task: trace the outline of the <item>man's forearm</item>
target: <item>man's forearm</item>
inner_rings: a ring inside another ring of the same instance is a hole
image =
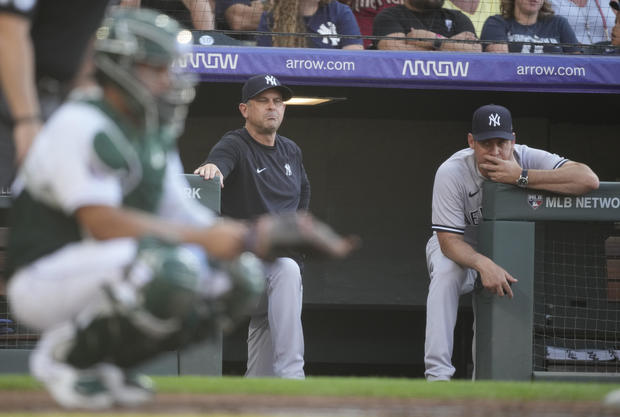
[[[485,49],[485,52],[498,53],[508,53],[508,45],[504,43],[505,44],[488,44]]]
[[[424,42],[423,46],[419,45],[413,41],[397,40],[381,40],[378,44],[378,50],[403,50],[418,51],[431,50],[432,46],[431,42]]]
[[[443,42],[441,50],[446,51],[473,52],[481,52],[482,48],[480,43],[475,34],[475,33],[467,31],[463,31],[451,37],[447,40]]]
[[[29,31],[29,21],[23,18],[7,14],[0,14],[0,84],[14,119],[26,118],[38,116],[40,112],[34,78],[34,56]]]
[[[479,253],[472,247],[464,241],[462,236],[446,232],[437,232],[437,234],[442,252],[445,256],[463,267],[474,269],[479,273],[482,284],[489,291],[500,296],[507,295],[512,298],[514,294],[509,286],[518,281],[507,272],[489,258]]]
[[[249,6],[242,4],[235,4],[231,6],[226,10],[225,15],[229,25],[234,30],[256,30],[260,22],[260,20],[263,10],[263,4],[261,1],[255,0]]]
[[[383,39],[377,42],[377,48],[383,50],[411,50],[415,51],[434,50],[434,42],[435,34],[429,31],[412,29],[408,34],[400,32],[393,32],[384,36],[395,39]],[[428,38],[428,40],[419,40],[416,38]]]
[[[196,30],[214,30],[214,13],[208,0],[182,0],[184,4],[190,12],[193,25]]]
[[[154,236],[173,243],[182,243],[199,245],[216,258],[225,259],[233,258],[241,253],[243,249],[244,239],[248,229],[246,225],[237,221],[222,219],[207,227],[202,227],[165,220],[148,213],[137,210],[107,206],[85,206],[76,211],[77,218],[81,225],[94,239],[105,240],[119,238],[139,238],[145,236]]]
[[[528,170],[528,188],[548,191],[558,193],[572,195],[580,195],[597,189],[599,185],[599,181],[597,176],[587,165],[580,163],[570,161],[560,168],[553,170]]]
[[[464,241],[463,236],[447,232],[439,232],[437,233],[441,249],[444,255],[456,263],[465,268],[470,268],[479,271],[484,260],[488,258],[476,251],[471,245]]]
[[[470,52],[481,52],[482,50],[480,43],[476,42],[447,41],[444,41],[442,44],[441,50],[444,51]]]

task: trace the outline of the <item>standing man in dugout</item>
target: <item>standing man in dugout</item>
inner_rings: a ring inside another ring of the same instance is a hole
[[[97,79],[102,89],[100,95],[73,100],[62,105],[43,128],[27,156],[17,177],[8,238],[8,298],[14,315],[21,323],[42,333],[39,341],[29,360],[32,374],[43,383],[57,403],[70,408],[105,408],[117,405],[137,405],[149,400],[154,391],[148,377],[134,374],[135,367],[160,354],[179,349],[210,337],[239,320],[264,292],[262,265],[252,254],[268,259],[276,258],[289,246],[314,249],[331,256],[344,256],[352,249],[351,242],[336,235],[308,214],[266,215],[251,223],[217,218],[210,210],[182,194],[186,185],[175,141],[184,123],[187,107],[194,97],[193,81],[172,65],[191,45],[189,33],[182,33],[176,20],[149,9],[118,9],[108,16],[97,33],[94,55]]]
[[[292,97],[292,91],[272,75],[264,74],[252,77],[244,84],[239,109],[245,120],[245,127],[226,133],[211,151],[203,165],[196,169],[194,173],[209,179],[219,176],[222,187],[222,213],[233,218],[242,219],[252,219],[265,213],[285,213],[308,209],[310,198],[310,186],[303,164],[301,150],[292,140],[277,134],[285,113],[285,101]],[[246,377],[273,376],[299,379],[304,378],[304,343],[301,319],[303,289],[301,275],[303,265],[300,253],[292,252],[265,265],[267,284],[266,293],[251,317],[248,335],[248,359]]]
[[[432,202],[432,227],[433,233],[426,246],[427,265],[430,276],[430,283],[428,296],[425,349],[425,375],[428,381],[446,381],[451,379],[455,371],[451,361],[453,349],[453,338],[460,296],[473,290],[478,274],[485,289],[501,297],[506,295],[512,298],[511,284],[519,282],[498,264],[476,251],[476,230],[482,221],[482,183],[487,180],[533,189],[571,195],[581,195],[598,188],[599,179],[590,168],[582,163],[574,162],[554,154],[515,143],[511,114],[509,110],[499,105],[485,105],[476,110],[473,116],[471,133],[467,134],[469,147],[454,154],[439,167],[435,177]]]

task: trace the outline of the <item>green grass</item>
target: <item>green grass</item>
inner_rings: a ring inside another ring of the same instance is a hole
[[[120,417],[118,416],[127,417],[153,417],[153,414],[135,413],[126,413],[123,411],[121,415],[119,412],[109,413],[104,413],[100,412],[94,413],[76,413],[72,412],[71,414],[63,413],[46,413],[42,414],[32,413],[13,413],[7,414],[0,411],[0,417],[37,417],[41,416],[50,417]],[[185,416],[192,417],[231,417],[231,414],[198,414],[194,413],[188,414],[184,413],[178,414],[156,414],[157,417],[181,417]],[[274,417],[272,416],[261,415],[255,414],[235,414],[236,417]]]
[[[123,411],[121,415],[119,412],[109,413],[104,413],[100,412],[94,413],[76,413],[72,412],[71,414],[63,413],[46,413],[42,414],[32,413],[13,413],[7,414],[0,411],[0,416],[5,417],[37,417],[41,416],[50,417],[120,417],[118,416],[127,417],[153,417],[153,414],[135,413],[126,413]],[[198,414],[194,413],[188,414],[184,413],[178,414],[154,414],[158,417],[181,417],[185,416],[190,417],[231,417],[231,414],[210,414],[212,413],[204,414]],[[235,414],[236,417],[274,417],[261,414]]]
[[[154,377],[158,392],[175,393],[220,394],[266,394],[270,395],[339,396],[409,398],[458,399],[465,398],[564,401],[599,401],[609,392],[615,389],[620,389],[620,384],[598,383],[540,382],[513,382],[456,380],[449,383],[429,383],[421,379],[361,378],[331,377],[310,377],[302,381],[265,378],[261,379],[248,379],[240,377],[231,377],[162,376]],[[33,390],[42,389],[41,385],[29,376],[19,375],[2,375],[0,379],[0,390]]]

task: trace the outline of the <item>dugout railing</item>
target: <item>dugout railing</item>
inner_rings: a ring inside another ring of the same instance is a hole
[[[591,380],[614,381],[620,380],[620,209],[620,183],[602,182],[598,190],[583,196],[565,196],[490,182],[484,184],[483,220],[478,237],[480,250],[519,280],[512,286],[514,298],[494,296],[477,284],[473,300],[476,322],[474,350],[476,379],[519,380]]]
[[[11,200],[9,195],[0,196],[0,373],[23,373],[28,372],[28,358],[39,336],[38,333],[24,326],[12,317],[6,297],[3,280],[8,216]],[[182,351],[168,352],[149,362],[143,366],[143,370],[149,374],[174,375],[222,375],[222,351],[223,337],[219,333],[207,341],[196,345]],[[207,181],[197,175],[185,174],[189,186],[184,189],[185,197],[194,199],[217,213],[220,213],[220,201],[221,191],[218,178]]]

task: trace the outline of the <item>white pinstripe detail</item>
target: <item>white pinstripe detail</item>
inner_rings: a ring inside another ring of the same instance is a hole
[[[438,225],[432,225],[432,230],[439,231],[445,231],[460,234],[464,234],[464,231],[465,230],[456,228]]]

